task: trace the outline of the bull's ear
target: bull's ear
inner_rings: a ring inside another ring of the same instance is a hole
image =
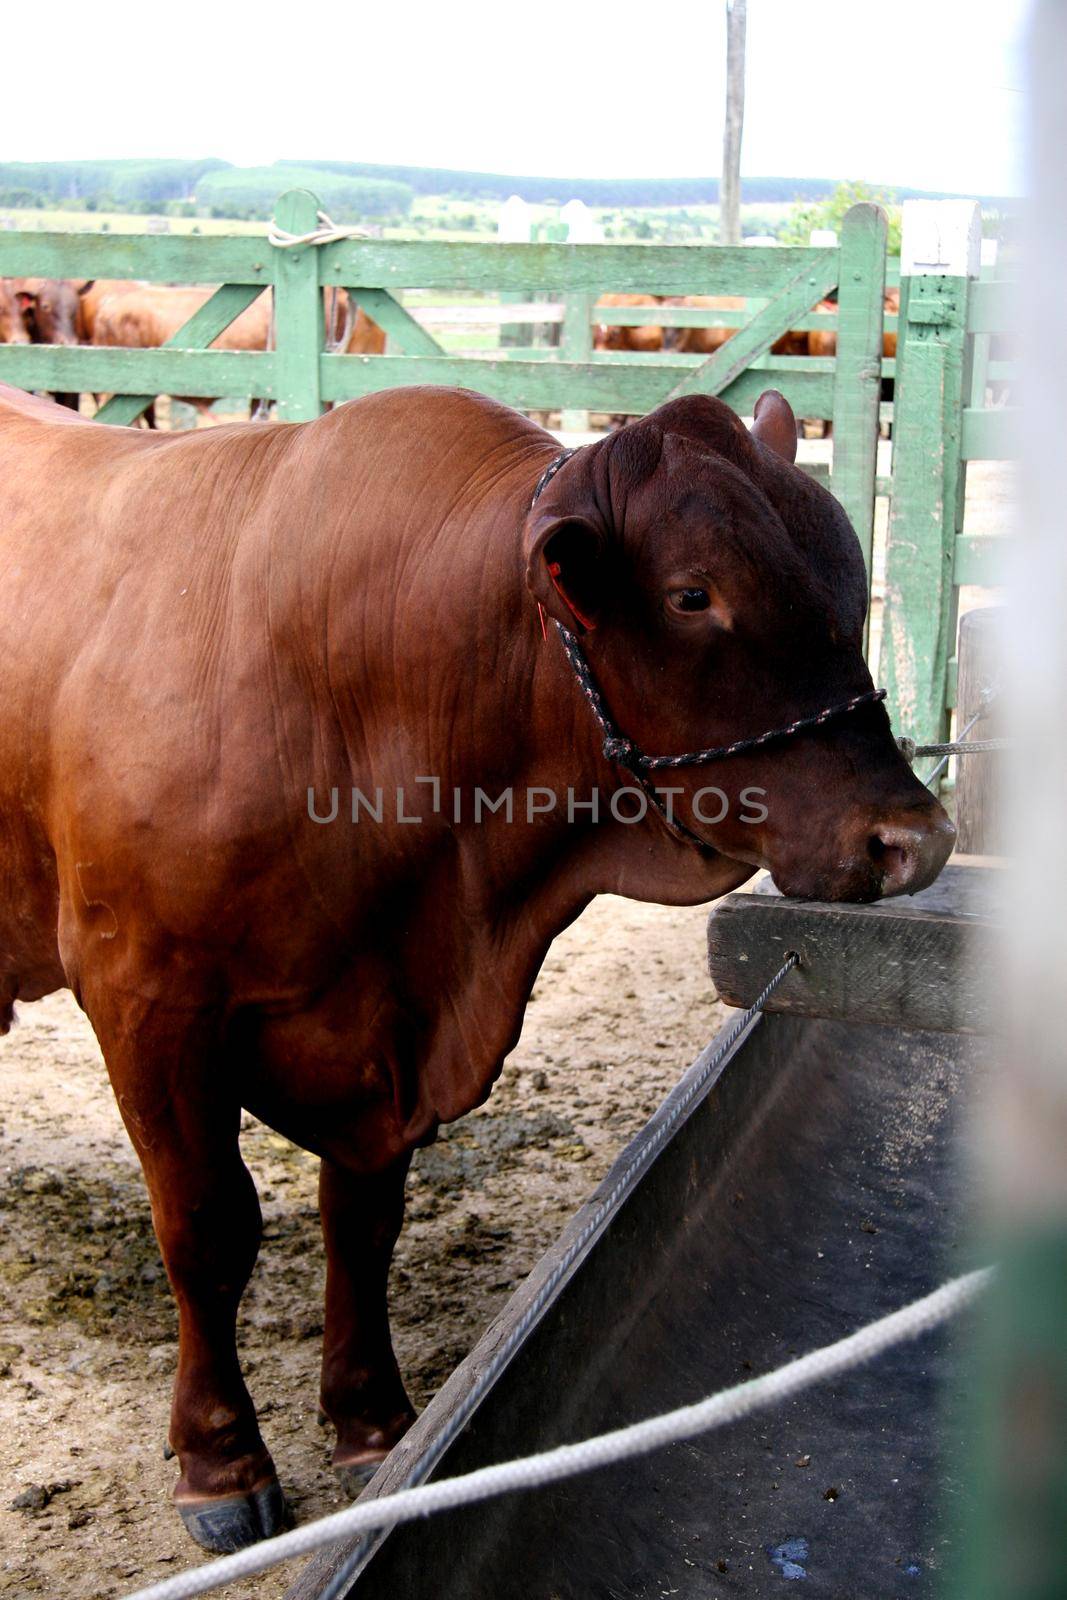
[[[605,540],[600,530],[591,522],[581,517],[545,514],[531,517],[526,536],[527,586],[546,612],[572,630],[585,631],[596,627],[605,597]]]
[[[96,279],[90,279],[74,283],[78,296],[84,296],[95,284]]]
[[[15,300],[20,310],[25,313],[35,307],[37,299],[37,295],[33,292],[23,289],[18,289],[15,294]]]
[[[788,462],[795,462],[797,447],[797,428],[795,416],[789,403],[779,391],[769,390],[763,393],[756,402],[751,434]]]

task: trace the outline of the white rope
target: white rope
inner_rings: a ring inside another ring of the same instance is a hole
[[[993,1271],[987,1267],[957,1278],[927,1296],[830,1345],[793,1360],[777,1370],[735,1386],[696,1403],[584,1441],[366,1501],[256,1545],[138,1590],[127,1600],[186,1600],[346,1538],[474,1503],[508,1491],[533,1489],[577,1474],[625,1460],[736,1421],[867,1362],[894,1345],[929,1331],[970,1304],[989,1283]]]
[[[277,249],[290,249],[306,245],[321,246],[347,239],[359,238],[364,239],[373,237],[369,230],[359,227],[342,227],[334,223],[326,212],[320,210],[317,214],[317,225],[314,230],[301,234],[295,234],[283,228],[272,218],[268,226],[267,237],[269,243]]]

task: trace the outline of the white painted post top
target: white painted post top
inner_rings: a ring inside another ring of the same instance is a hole
[[[901,274],[910,276],[933,275],[976,277],[980,274],[981,212],[978,202],[969,200],[906,200],[902,208]]]
[[[501,242],[510,243],[525,243],[531,240],[531,207],[519,196],[513,193],[500,207],[498,222],[498,236]]]
[[[809,241],[810,247],[821,248],[829,248],[836,247],[838,243],[838,235],[834,229],[818,228],[811,230]]]
[[[567,240],[572,243],[592,243],[599,242],[600,230],[587,205],[579,199],[573,198],[562,206],[559,217],[568,227]]]

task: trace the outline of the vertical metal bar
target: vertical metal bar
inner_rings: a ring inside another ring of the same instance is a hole
[[[322,410],[319,363],[324,343],[323,298],[319,283],[319,247],[309,246],[274,250],[275,335],[276,339],[275,368],[278,417],[284,421],[306,421],[318,416]],[[291,190],[279,197],[275,213],[279,226],[294,234],[304,234],[316,226],[320,202],[307,190]]]
[[[872,561],[883,338],[887,217],[881,207],[867,203],[851,206],[842,223],[839,252],[838,332],[833,391],[833,451],[830,487],[848,514],[863,550],[870,585]]]

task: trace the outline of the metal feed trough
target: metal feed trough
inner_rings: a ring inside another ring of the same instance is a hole
[[[982,1037],[991,1009],[986,978],[998,869],[955,863],[922,895],[868,907],[813,905],[762,893],[728,896],[709,919],[710,971],[724,999],[748,1006],[791,949],[802,959],[716,1067],[655,1158],[619,1198],[506,1364],[498,1354],[588,1220],[707,1065],[710,1051],[697,1061],[377,1474],[368,1497],[580,1439],[693,1401],[832,1341],[926,1293],[967,1265],[965,1178],[958,1169],[957,1129],[989,1046]],[[813,1388],[779,1408],[632,1462],[395,1529],[360,1548],[350,1581],[336,1584],[356,1545],[327,1550],[308,1565],[286,1600],[319,1600],[326,1594],[435,1600],[647,1600],[778,1595],[783,1580],[804,1580],[811,1600],[882,1600],[934,1594],[952,1544],[941,1514],[954,1495],[955,1337],[952,1331],[927,1334],[834,1383]],[[475,1385],[486,1390],[458,1438],[446,1440]]]

